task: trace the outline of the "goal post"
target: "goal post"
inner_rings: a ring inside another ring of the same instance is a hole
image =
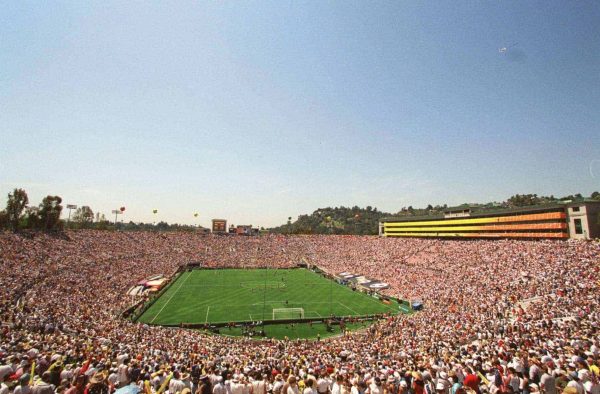
[[[273,308],[272,313],[272,320],[280,320],[291,319],[304,318],[304,308]]]

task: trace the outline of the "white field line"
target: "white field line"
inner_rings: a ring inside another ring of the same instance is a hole
[[[330,304],[330,302],[328,301],[319,302],[321,301],[314,302],[312,302],[296,301],[288,300],[289,304],[301,304],[305,305],[322,304]],[[284,300],[268,300],[264,302],[266,303],[264,304],[272,304],[274,303],[281,304],[285,302]],[[263,302],[256,302],[258,303],[248,304],[251,306],[259,306],[263,305]],[[231,306],[241,306],[236,304]]]
[[[205,325],[208,321],[209,312],[210,308],[210,304],[207,308],[205,321]]]
[[[191,275],[191,271],[188,276],[182,282],[177,289],[171,296],[159,311],[150,323],[151,324],[152,324],[165,308],[181,288],[183,285]]]
[[[360,295],[365,297],[378,305],[383,305],[393,312],[395,310],[392,306],[384,304],[383,303],[381,300],[373,298],[373,297],[363,293],[360,294]]]
[[[344,307],[352,312],[357,315],[359,315],[361,314],[351,308],[342,303],[338,301],[338,304],[342,305]]]

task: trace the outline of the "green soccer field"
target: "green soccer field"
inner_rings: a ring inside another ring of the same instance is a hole
[[[184,271],[177,279],[139,318],[140,322],[158,325],[168,325],[239,322],[248,321],[273,320],[273,309],[290,308],[303,308],[304,318],[319,318],[332,316],[362,316],[383,313],[399,314],[399,304],[393,300],[387,304],[366,294],[353,290],[306,269],[237,269],[203,270]],[[300,311],[275,311],[275,319],[300,318]]]

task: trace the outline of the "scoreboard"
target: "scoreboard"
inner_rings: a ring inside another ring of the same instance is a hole
[[[227,227],[227,221],[224,219],[213,219],[212,222],[212,232],[215,233],[226,233]]]

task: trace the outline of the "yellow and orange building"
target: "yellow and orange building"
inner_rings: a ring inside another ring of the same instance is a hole
[[[463,207],[445,211],[443,215],[435,216],[429,216],[393,218],[386,218],[379,223],[379,234],[388,237],[424,237],[447,238],[500,238],[533,239],[559,239],[580,238],[587,239],[600,237],[600,229],[598,223],[598,215],[600,211],[600,202],[593,201],[577,203],[537,206],[509,210],[481,211]]]

